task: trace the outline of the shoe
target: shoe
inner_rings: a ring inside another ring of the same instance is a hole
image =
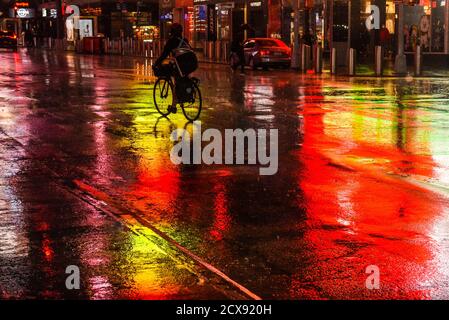
[[[177,110],[176,106],[169,106],[168,109],[169,112],[175,114],[176,114]]]

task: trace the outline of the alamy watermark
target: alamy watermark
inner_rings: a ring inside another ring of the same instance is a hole
[[[74,265],[70,265],[66,267],[65,273],[70,275],[66,278],[65,284],[67,289],[70,290],[79,290],[80,288],[80,271],[78,266]]]
[[[380,270],[378,266],[374,265],[370,265],[366,267],[365,272],[365,273],[370,275],[366,278],[365,284],[365,287],[370,290],[379,289],[380,289]]]
[[[170,160],[175,164],[224,164],[231,165],[235,164],[240,165],[244,164],[260,166],[259,171],[259,175],[273,175],[277,173],[278,169],[278,129],[248,129],[244,131],[241,129],[224,129],[224,138],[222,132],[217,129],[207,129],[202,132],[200,120],[193,123],[193,130],[192,137],[186,129],[177,129],[172,132],[170,137],[171,141],[177,142],[170,151]],[[207,145],[203,146],[203,142],[207,142]]]
[[[378,6],[376,5],[370,5],[370,9],[371,14],[366,18],[365,23],[366,28],[370,31],[374,29],[379,30],[380,28],[380,10]]]

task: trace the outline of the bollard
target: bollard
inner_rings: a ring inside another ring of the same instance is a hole
[[[336,74],[337,72],[337,52],[336,48],[332,48],[331,53],[331,74]]]
[[[310,69],[310,59],[311,47],[308,45],[302,44],[301,49],[301,71],[303,72],[307,72],[308,69]]]
[[[206,49],[207,53],[206,56],[209,61],[212,57],[212,44],[211,44],[212,42],[211,41],[207,41],[206,45],[207,47],[207,51]]]
[[[312,67],[312,47],[310,45],[306,45],[305,50],[305,71],[310,70]]]
[[[378,76],[382,76],[383,72],[383,53],[382,46],[376,46],[375,49],[375,75]]]
[[[228,42],[224,42],[223,45],[223,62],[227,63],[229,59],[229,46]]]
[[[416,48],[414,60],[415,64],[415,68],[414,72],[415,76],[420,76],[422,72],[422,55],[421,46],[417,44]]]
[[[211,60],[215,59],[215,43],[216,42],[212,41],[210,42],[209,43],[210,48],[210,52],[209,59]]]
[[[215,61],[220,61],[221,57],[221,41],[216,41],[215,44]]]
[[[300,44],[300,50],[301,54],[300,63],[300,70],[303,72],[305,72],[305,67],[306,69],[305,62],[305,44]]]
[[[322,55],[322,49],[320,45],[316,45],[315,50],[315,73],[318,74],[322,73],[323,58]]]
[[[354,48],[350,48],[349,51],[348,71],[348,72],[350,76],[354,76],[355,75],[356,57],[356,51]]]

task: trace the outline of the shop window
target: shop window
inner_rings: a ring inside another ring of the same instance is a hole
[[[446,4],[444,0],[422,0],[412,6],[405,6],[404,11],[404,34],[405,48],[406,52],[414,52],[417,45],[420,45],[423,51],[430,52],[444,52],[444,41],[445,27],[444,23],[445,17]]]
[[[207,6],[205,5],[196,5],[198,6],[194,6],[194,39],[197,41],[201,41],[206,40],[206,36],[207,14]]]

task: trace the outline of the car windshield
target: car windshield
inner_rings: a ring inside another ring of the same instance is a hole
[[[266,47],[280,47],[280,45],[277,41],[268,39],[263,39],[261,40],[256,40],[256,41],[259,46]]]

